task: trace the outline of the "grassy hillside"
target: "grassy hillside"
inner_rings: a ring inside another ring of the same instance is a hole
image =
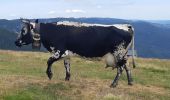
[[[170,60],[148,59],[144,59],[140,58],[136,59],[137,63],[137,69],[132,69],[134,80],[134,85],[128,87],[125,72],[120,80],[117,88],[110,88],[109,86],[116,73],[116,70],[106,69],[105,70],[103,61],[95,60],[89,60],[76,57],[71,58],[71,72],[72,74],[71,79],[68,83],[64,81],[65,74],[65,70],[63,66],[63,61],[61,60],[53,65],[54,76],[52,80],[48,80],[45,73],[46,69],[46,61],[50,55],[49,53],[29,52],[0,51],[0,100],[61,100],[168,100],[170,97]]]

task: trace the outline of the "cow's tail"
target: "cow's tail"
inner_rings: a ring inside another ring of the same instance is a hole
[[[134,42],[134,37],[133,35],[132,44],[132,58],[133,68],[137,67],[136,66],[135,59],[135,55],[134,52],[135,54],[134,45],[135,47]]]
[[[132,55],[132,60],[133,68],[137,67],[136,66],[135,59],[135,52],[134,48],[135,44],[134,41],[135,43],[134,38],[134,28],[132,26],[130,27],[129,28],[132,35],[131,45]]]

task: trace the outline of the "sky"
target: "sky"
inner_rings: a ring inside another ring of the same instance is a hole
[[[20,17],[25,18],[31,19],[32,18],[47,18],[66,17],[103,17],[124,19],[153,20],[170,20],[170,0],[0,0],[0,19],[19,19]]]

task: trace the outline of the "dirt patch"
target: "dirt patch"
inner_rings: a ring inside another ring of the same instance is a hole
[[[109,85],[111,84],[111,80],[107,80],[91,79],[79,79],[76,81],[71,81],[71,84],[73,84],[77,87],[75,89],[79,90],[84,97],[87,97],[93,99],[103,99],[112,98],[117,100],[117,99],[129,100],[133,98],[129,96],[129,93],[135,93],[146,92],[144,91],[151,93],[160,95],[164,95],[168,94],[168,91],[165,89],[160,87],[152,86],[146,86],[138,84],[136,84],[132,86],[128,86],[126,82],[122,81],[121,80],[118,86],[119,87],[114,88],[110,88]],[[138,98],[137,96],[136,98]]]
[[[140,92],[144,91],[143,92],[145,91],[150,92],[157,94],[163,95],[167,93],[168,91],[165,89],[161,87],[159,87],[148,85],[146,86],[138,84],[133,85],[135,86],[129,87],[124,87],[131,90],[131,91]]]

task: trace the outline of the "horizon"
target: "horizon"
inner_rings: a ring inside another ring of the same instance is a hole
[[[81,17],[89,18],[93,17],[102,18],[114,18],[118,19],[137,20],[170,20],[170,13],[168,13],[170,8],[169,3],[170,5],[170,0],[145,0],[141,1],[129,0],[104,0],[106,1],[100,0],[49,0],[31,0],[27,1],[19,0],[12,0],[14,1],[8,0],[2,0],[0,4],[0,19],[9,19],[7,20],[15,19],[19,19],[20,17],[25,18],[31,19],[44,18],[56,18],[61,17],[68,18],[72,17],[77,18],[83,18]]]
[[[148,19],[124,19],[118,18],[104,17],[58,17],[52,18],[54,17],[50,18],[30,18],[31,19],[29,20],[42,19],[52,19],[63,18],[67,18],[65,19],[69,18],[67,19],[71,18],[80,19],[82,18],[87,19],[94,18],[98,18],[101,19],[99,18],[104,19],[111,19],[124,20],[137,21],[170,21],[170,19],[150,19],[152,20]],[[0,17],[0,20],[6,20],[10,21],[15,20],[20,20],[21,16],[20,18],[8,19],[1,19]],[[29,19],[29,18],[23,18],[25,19]]]

